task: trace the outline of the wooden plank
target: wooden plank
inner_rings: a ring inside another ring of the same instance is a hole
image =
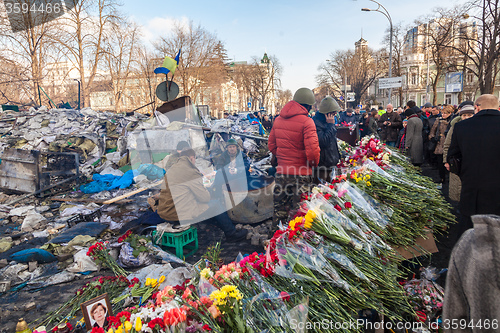
[[[88,202],[100,204],[102,204],[111,199],[105,200],[99,199],[79,198],[61,198],[54,197],[52,198],[48,199],[52,201],[69,202]],[[129,199],[124,199],[114,203],[126,203],[133,202],[133,200]]]
[[[117,197],[109,200],[104,201],[103,204],[111,204],[134,195],[140,193],[144,191],[160,185],[163,183],[163,180],[161,180],[146,187],[138,189],[133,191]]]

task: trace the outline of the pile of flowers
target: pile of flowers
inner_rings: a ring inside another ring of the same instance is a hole
[[[339,162],[338,167],[341,168],[346,168],[359,166],[365,162],[366,160],[370,160],[374,162],[379,166],[384,167],[389,164],[390,158],[392,151],[386,149],[385,144],[381,143],[381,141],[377,139],[372,136],[365,136],[360,142],[358,147],[356,148],[354,152]]]
[[[197,274],[179,286],[159,287],[165,278],[123,281],[125,290],[113,297],[113,303],[122,310],[109,320],[110,326],[105,333],[147,332],[152,333],[181,332],[295,332],[298,323],[315,322],[349,322],[357,319],[360,310],[374,309],[390,320],[399,321],[409,318],[433,317],[442,305],[442,290],[430,280],[414,280],[402,285],[403,274],[397,267],[402,258],[394,249],[399,246],[409,246],[428,229],[435,231],[454,221],[447,205],[428,179],[422,176],[399,154],[390,150],[373,137],[364,139],[341,164],[342,173],[329,184],[320,185],[304,196],[298,209],[285,225],[273,235],[264,252],[238,257],[236,261],[225,265],[219,262],[201,261],[196,264]],[[98,243],[88,252],[99,261],[107,260],[105,244]],[[314,328],[315,332],[344,332],[342,328]],[[124,302],[131,297],[135,298],[136,307],[124,308]],[[126,233],[119,241],[129,241],[133,235]],[[362,326],[348,331],[363,332]]]

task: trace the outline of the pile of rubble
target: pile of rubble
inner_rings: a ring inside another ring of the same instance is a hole
[[[260,245],[265,248],[270,238],[269,236],[272,226],[272,222],[271,220],[264,223],[254,226],[247,224],[238,224],[234,227],[237,229],[244,229],[248,230],[247,239],[251,240],[251,244],[255,246]]]

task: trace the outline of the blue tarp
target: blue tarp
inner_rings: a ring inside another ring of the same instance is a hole
[[[86,184],[80,186],[80,190],[85,193],[96,193],[107,190],[118,188],[122,189],[127,188],[133,183],[133,178],[141,174],[147,176],[148,180],[154,180],[161,179],[165,173],[165,170],[152,164],[142,164],[135,170],[129,170],[122,176],[117,176],[109,174],[102,175],[98,174],[93,174],[93,182]]]

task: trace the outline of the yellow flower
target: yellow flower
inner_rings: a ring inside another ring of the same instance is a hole
[[[371,176],[368,174],[365,176],[367,180],[371,179]]]
[[[226,303],[227,293],[220,290],[216,290],[210,294],[210,298],[214,301],[214,303],[216,306],[221,305],[225,305]]]
[[[147,278],[145,284],[145,286],[149,286],[150,285],[152,281],[151,282],[151,278]]]
[[[312,223],[307,221],[307,218],[306,221],[304,225],[304,226],[306,229],[310,229],[312,227]]]
[[[151,287],[155,287],[156,286],[158,281],[156,280],[158,279],[151,279]]]
[[[223,286],[220,290],[223,292],[227,293],[237,290],[237,287],[232,285],[227,285]]]
[[[317,218],[315,217],[317,216],[316,213],[312,210],[308,210],[307,214],[306,215],[306,220],[308,216],[312,218],[311,219]]]
[[[292,230],[296,230],[295,229],[296,220],[292,220],[289,222],[289,226]]]
[[[165,281],[165,277],[166,276],[162,275],[159,280],[159,284],[163,283]]]
[[[142,328],[142,323],[140,317],[137,317],[136,320],[135,326],[135,330],[138,332],[140,332]]]
[[[107,333],[114,333],[113,329],[111,328],[110,328]]]
[[[212,273],[210,269],[208,268],[204,268],[202,271],[201,269],[200,276],[206,278],[204,279],[209,279],[212,275]]]
[[[372,186],[370,181],[367,181],[366,184],[368,186]]]
[[[114,332],[117,333],[123,333],[123,325],[120,325],[116,331]]]
[[[125,332],[128,333],[132,328],[132,323],[128,321],[126,321],[124,325],[125,327]]]
[[[360,181],[361,179],[356,177],[356,179],[355,177],[356,183]]]

